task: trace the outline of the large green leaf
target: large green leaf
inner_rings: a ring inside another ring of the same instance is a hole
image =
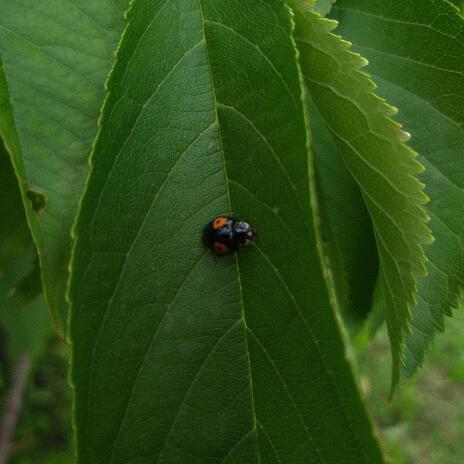
[[[382,458],[352,378],[323,279],[311,219],[306,132],[289,10],[278,0],[247,2],[240,0],[135,0],[111,79],[100,131],[92,158],[93,166],[77,226],[70,293],[73,352],[72,380],[75,388],[75,417],[79,463],[241,463],[382,463]],[[257,244],[237,255],[214,259],[201,243],[201,229],[215,215],[232,211],[239,217],[255,218],[258,230]]]
[[[88,168],[87,160],[97,128],[97,121],[104,94],[104,81],[113,61],[114,53],[123,25],[121,6],[128,2],[120,1],[119,9],[112,0],[88,0],[76,2],[61,0],[0,0],[0,54],[3,61],[3,73],[0,69],[0,131],[12,156],[15,169],[19,177],[29,223],[40,254],[43,282],[48,302],[58,324],[65,320],[66,306],[64,297],[70,248],[70,232]]]
[[[50,318],[40,290],[40,277],[37,265],[37,254],[26,221],[17,181],[9,159],[0,139],[0,292],[0,325],[6,335],[6,347],[9,355],[12,359],[24,353],[35,354],[40,350],[50,325]]]
[[[382,6],[370,1],[339,0],[335,11],[341,23],[340,32],[354,42],[356,48],[370,59],[370,70],[379,86],[379,92],[400,108],[400,119],[412,134],[411,144],[420,155],[420,160],[426,168],[422,177],[431,200],[428,208],[431,216],[431,228],[436,240],[432,246],[426,249],[429,262],[427,266],[428,277],[418,281],[418,305],[411,309],[413,316],[411,323],[412,333],[405,334],[407,350],[405,374],[410,376],[422,361],[424,350],[429,344],[436,330],[444,330],[444,314],[450,314],[450,308],[455,307],[464,282],[464,172],[462,168],[464,157],[464,37],[464,20],[447,1],[429,0],[422,2],[419,16],[413,6],[417,4],[411,0],[409,9],[403,0],[396,0]],[[417,44],[428,44],[425,48]]]
[[[347,43],[330,32],[337,23],[321,18],[310,10],[305,0],[288,0],[289,4],[295,9],[297,27],[295,33],[305,83],[309,90],[312,100],[325,120],[351,173],[359,184],[371,217],[378,248],[381,274],[384,284],[387,307],[387,320],[393,355],[392,386],[397,385],[402,355],[402,331],[407,330],[409,317],[408,302],[414,302],[415,282],[414,276],[425,273],[425,259],[421,245],[431,241],[430,231],[425,224],[427,217],[422,207],[426,199],[421,184],[415,176],[423,167],[415,160],[415,153],[402,143],[406,137],[400,126],[389,118],[393,112],[391,108],[373,94],[374,85],[360,69],[365,64],[365,60],[349,51]]]

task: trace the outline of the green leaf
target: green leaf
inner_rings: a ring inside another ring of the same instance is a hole
[[[372,296],[378,273],[378,255],[371,220],[359,187],[343,161],[337,143],[324,120],[313,103],[309,102],[313,140],[312,147],[314,154],[316,168],[322,232],[324,248],[334,280],[338,302],[346,325],[352,334],[359,330],[371,308]]]
[[[37,264],[37,254],[26,221],[17,181],[9,159],[0,140],[0,286],[0,325],[6,334],[7,350],[10,357],[15,358],[21,354],[28,353],[33,355],[39,352],[49,329],[50,319],[43,297],[40,291],[40,277]]]
[[[0,0],[0,54],[3,61],[3,73],[0,68],[0,131],[11,154],[19,179],[28,219],[39,253],[46,296],[57,325],[63,327],[66,316],[65,290],[71,241],[70,232],[88,169],[87,160],[97,128],[97,121],[104,94],[104,82],[113,60],[115,48],[123,26],[122,10],[111,0],[71,2],[62,0],[48,0],[37,2],[33,0]]]
[[[406,349],[406,366],[403,372],[409,377],[422,361],[426,347],[430,344],[435,332],[444,328],[444,315],[450,315],[450,308],[455,307],[464,282],[464,173],[463,169],[464,125],[464,78],[463,74],[464,52],[464,20],[451,5],[444,1],[422,1],[419,16],[415,8],[405,8],[402,0],[393,1],[382,7],[373,2],[340,0],[335,11],[341,23],[340,32],[354,42],[356,48],[370,59],[370,70],[379,86],[379,92],[400,108],[399,118],[412,134],[411,145],[420,155],[420,160],[426,168],[421,177],[427,186],[426,190],[431,199],[428,209],[431,217],[430,225],[436,241],[431,247],[427,247],[427,279],[418,279],[418,305],[412,308],[411,334],[405,333]],[[429,44],[425,49],[416,44]]]
[[[334,4],[336,0],[315,0],[315,5],[312,7],[313,11],[314,11],[323,17],[327,15],[328,15]],[[307,3],[310,3],[310,0],[307,0]]]
[[[425,274],[425,258],[421,245],[431,241],[430,231],[425,225],[427,217],[422,206],[426,199],[420,182],[414,176],[423,169],[415,157],[415,153],[402,143],[406,137],[400,126],[389,118],[394,111],[373,94],[374,85],[360,69],[365,64],[365,60],[349,51],[349,45],[331,32],[337,23],[321,18],[312,12],[304,0],[292,0],[288,2],[294,9],[297,27],[295,33],[304,79],[312,99],[323,117],[337,143],[347,167],[360,186],[371,217],[378,248],[381,273],[384,285],[387,308],[387,320],[393,355],[392,386],[397,385],[402,355],[402,332],[408,328],[408,302],[414,302],[415,282],[414,276]]]
[[[11,360],[25,353],[35,356],[40,354],[50,329],[51,321],[42,292],[37,292],[25,299],[11,281],[3,276],[0,280],[0,323],[6,334],[7,351]],[[31,253],[18,259],[14,264],[10,263],[6,268],[10,275],[22,275],[26,277],[34,263],[34,255],[31,248]],[[40,284],[40,278],[34,284]]]
[[[266,463],[383,462],[352,377],[324,283],[311,220],[306,132],[289,10],[278,0],[248,3],[240,0],[134,1],[109,86],[109,91],[92,160],[93,166],[77,225],[70,293],[73,352],[72,378],[75,389],[75,420],[80,463]],[[216,215],[233,211],[238,218],[256,219],[258,241],[237,255],[214,259],[201,243],[202,227]]]

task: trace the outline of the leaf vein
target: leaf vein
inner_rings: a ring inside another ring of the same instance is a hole
[[[115,452],[125,423],[127,419],[131,403],[141,374],[148,358],[150,352],[156,339],[162,325],[178,296],[185,286],[191,276],[208,253],[204,252],[200,258],[196,261],[194,265],[186,275],[181,284],[176,291],[168,305],[153,334],[148,348],[143,357],[134,380],[129,398],[127,402],[122,421],[121,422],[115,439],[112,445],[112,450],[110,464],[112,463],[115,456]]]
[[[177,411],[166,438],[165,442],[157,460],[156,464],[158,464],[165,450],[170,438],[171,434],[174,429],[175,425],[183,406],[190,392],[202,371],[207,362],[215,349],[228,334],[230,332],[239,324],[243,323],[242,319],[240,318],[221,335],[209,351],[208,354],[200,366],[195,376],[189,386],[183,398]]]
[[[291,99],[293,104],[296,109],[297,107],[294,96],[291,92],[285,80],[276,68],[270,59],[263,51],[259,46],[251,41],[246,37],[231,27],[225,24],[219,22],[208,20],[206,20],[203,22],[223,28],[231,32],[240,38],[248,44],[257,50],[271,68],[274,73],[279,79],[279,80],[283,85]]]
[[[90,361],[89,376],[89,393],[92,388],[94,375],[94,362],[96,351],[102,332],[107,320],[113,300],[119,288],[128,260],[128,258],[134,248],[142,230],[161,192],[167,183],[172,173],[183,157],[189,150],[214,124],[214,122],[197,136],[195,140],[180,154],[154,196],[154,198],[150,206],[147,210],[144,216],[141,224],[128,250],[116,284],[106,306],[105,312],[96,337],[94,344]],[[87,410],[90,411],[90,393],[89,395],[89,402],[87,406]],[[88,432],[91,427],[87,427]]]

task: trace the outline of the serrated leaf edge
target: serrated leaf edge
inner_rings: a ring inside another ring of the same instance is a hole
[[[434,239],[430,228],[426,225],[430,219],[424,206],[429,200],[424,190],[425,185],[414,175],[423,172],[425,168],[417,159],[417,154],[405,141],[409,140],[410,134],[405,131],[400,124],[391,118],[398,112],[396,108],[390,105],[382,98],[374,93],[377,86],[366,71],[361,70],[368,64],[368,60],[350,49],[352,44],[333,32],[338,25],[338,21],[324,18],[312,11],[305,0],[296,0],[302,8],[302,14],[310,15],[321,25],[323,30],[338,40],[339,45],[343,52],[349,55],[352,68],[349,73],[362,79],[366,86],[364,94],[369,94],[378,104],[375,109],[390,127],[392,134],[392,141],[401,145],[407,158],[407,163],[410,170],[407,176],[415,185],[414,202],[410,202],[414,208],[417,219],[416,230],[414,234],[409,234],[409,239],[403,238],[414,259],[410,261],[411,275],[414,279],[414,288],[410,295],[409,301],[404,303],[403,310],[407,317],[399,324],[403,329],[410,331],[409,323],[412,318],[411,308],[408,303],[415,304],[417,292],[416,276],[425,276],[427,272],[425,264],[427,260],[423,246],[433,243]],[[398,374],[401,365],[404,365],[404,338],[401,334],[398,345],[399,351],[394,358],[398,360],[399,365],[392,364],[392,395],[399,380]],[[411,241],[415,236],[416,242]]]

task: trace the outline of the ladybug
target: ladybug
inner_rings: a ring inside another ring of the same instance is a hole
[[[203,228],[203,239],[205,246],[214,252],[218,255],[225,255],[235,253],[242,247],[246,245],[255,238],[256,232],[247,222],[239,221],[232,217],[228,216],[217,216]]]

